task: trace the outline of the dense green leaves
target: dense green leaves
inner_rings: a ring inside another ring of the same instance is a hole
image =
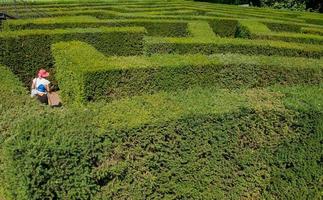
[[[66,16],[64,17],[41,18],[39,19],[22,19],[13,21],[9,21],[4,24],[12,30],[37,29],[48,29],[81,28],[96,28],[104,26],[111,27],[128,27],[137,26],[143,27],[147,30],[147,34],[150,36],[178,37],[184,37],[188,35],[187,26],[188,22],[181,20],[167,20],[131,19],[123,20],[125,19],[105,20],[98,19],[90,16]]]
[[[289,85],[302,83],[313,84],[320,84],[323,79],[322,71],[319,66],[323,64],[319,61],[302,65],[301,63],[308,60],[297,59],[292,63],[293,59],[273,58],[269,59],[265,57],[261,57],[257,60],[252,61],[244,60],[242,55],[234,54],[224,57],[217,55],[206,56],[198,54],[196,55],[154,55],[150,57],[135,57],[107,58],[92,47],[84,43],[76,42],[72,43],[60,43],[53,46],[53,53],[56,62],[57,76],[62,90],[62,95],[66,102],[75,102],[79,103],[88,100],[93,100],[106,99],[110,101],[115,99],[144,94],[149,94],[161,91],[175,91],[184,90],[196,86],[208,88],[214,86],[222,88],[240,88],[263,87],[275,84],[285,84]]]
[[[106,199],[133,198],[137,199],[148,198],[197,198],[202,197],[207,199],[220,198],[225,196],[231,198],[244,197],[249,198],[263,194],[269,197],[275,197],[278,191],[280,196],[283,188],[287,190],[286,185],[292,187],[291,183],[278,174],[282,173],[292,181],[299,180],[299,176],[306,178],[302,184],[309,183],[307,192],[293,188],[293,194],[302,198],[313,197],[317,195],[318,187],[319,157],[319,144],[315,137],[316,114],[300,115],[292,112],[260,111],[254,111],[249,109],[222,115],[200,115],[181,118],[170,122],[139,126],[131,129],[103,129],[100,134],[96,133],[97,128],[88,121],[92,116],[92,112],[71,113],[63,115],[59,114],[45,115],[42,120],[36,121],[32,119],[25,121],[16,130],[16,136],[6,142],[4,154],[5,158],[6,182],[10,183],[12,196],[16,199],[39,199],[48,198],[71,199]],[[295,159],[285,147],[287,142],[290,149],[298,148]],[[309,146],[300,146],[301,137],[312,141]],[[307,156],[307,148],[311,148],[311,156]],[[307,163],[311,165],[303,165],[304,158],[308,159]],[[286,167],[293,172],[286,175]],[[287,160],[283,155],[290,157],[291,161]],[[266,192],[260,192],[267,187]],[[289,196],[288,192],[282,194]],[[312,171],[307,171],[310,166]]]
[[[42,68],[53,69],[53,58],[50,50],[51,44],[61,41],[67,41],[78,40],[85,41],[95,46],[98,50],[107,55],[139,55],[143,53],[143,37],[145,33],[145,29],[140,27],[124,27],[110,28],[100,27],[102,28],[82,29],[67,29],[45,30],[32,30],[0,32],[0,45],[2,49],[1,51],[0,62],[8,67],[27,85],[29,85],[31,80],[34,76],[38,69]]]
[[[123,1],[96,2],[34,3],[33,7],[47,13],[52,17],[12,20],[6,22],[0,35],[0,61],[7,66],[0,66],[0,199],[12,200],[55,199],[272,199],[319,199],[322,191],[322,157],[323,105],[322,20],[318,14],[181,1],[140,1],[131,2]],[[52,109],[38,104],[29,96],[18,77],[28,84],[38,67],[50,68],[60,87],[64,107]],[[22,17],[34,16],[21,5],[16,5]]]

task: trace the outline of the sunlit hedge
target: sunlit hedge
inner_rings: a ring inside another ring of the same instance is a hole
[[[121,27],[138,26],[143,27],[147,30],[147,34],[150,36],[178,37],[184,37],[188,35],[187,26],[187,22],[179,20],[157,20],[137,19],[101,20],[94,17],[88,16],[66,16],[64,17],[59,17],[28,19],[23,19],[5,22],[6,26],[7,26],[12,30],[37,29],[53,29],[76,28],[95,28],[103,26],[112,27]]]
[[[0,66],[0,200],[73,199],[224,199],[320,199],[321,195],[323,111],[323,60],[321,16],[317,14],[210,4],[187,1],[138,1],[32,3],[32,8],[44,13],[48,17],[40,18],[21,4],[8,9],[11,13],[17,8],[22,19],[6,21],[0,34],[0,63],[5,64]],[[49,69],[53,78],[58,80],[63,107],[54,109],[40,104],[28,96],[30,81],[40,67]],[[28,85],[27,90],[18,77]]]
[[[10,68],[25,83],[29,86],[31,78],[35,76],[36,71],[41,68],[46,68],[48,69],[53,67],[53,60],[50,49],[51,44],[61,41],[67,41],[78,40],[90,43],[98,50],[107,55],[138,55],[143,54],[143,39],[145,32],[145,28],[135,27],[122,27],[110,28],[100,27],[102,28],[74,29],[37,30],[9,31],[0,33],[0,45],[1,51],[0,62]]]
[[[106,99],[110,100],[142,94],[147,94],[154,93],[158,91],[176,91],[190,88],[195,86],[208,87],[214,86],[227,88],[262,87],[268,86],[274,84],[287,84],[287,85],[304,83],[309,84],[319,84],[323,81],[322,62],[318,60],[312,60],[312,64],[305,59],[261,58],[254,57],[255,60],[245,60],[244,56],[234,54],[226,57],[219,55],[208,56],[199,54],[195,55],[154,55],[150,57],[117,57],[107,58],[92,47],[84,43],[76,42],[70,43],[61,43],[53,45],[53,52],[56,63],[57,77],[62,93],[63,98],[68,102],[83,102],[87,100],[91,100]]]
[[[278,41],[262,40],[255,40],[251,43],[250,40],[238,39],[221,38],[209,40],[208,38],[199,39],[193,38],[155,38],[157,37],[147,40],[145,52],[147,54],[175,53],[180,54],[191,54],[200,53],[204,54],[221,53],[239,53],[249,55],[272,55],[285,56],[296,57],[319,58],[323,55],[323,50],[322,46],[316,45],[311,45],[294,43],[290,43]]]
[[[92,105],[86,110],[81,109],[45,114],[37,120],[31,117],[23,119],[12,132],[14,136],[5,142],[3,151],[5,176],[4,181],[11,186],[6,190],[12,199],[41,199],[46,198],[69,199],[109,199],[132,198],[136,199],[155,198],[198,198],[202,197],[206,199],[252,197],[261,193],[262,197],[274,198],[278,193],[280,197],[318,198],[319,194],[320,167],[319,162],[320,158],[319,125],[322,115],[316,110],[305,111],[287,110],[282,103],[280,94],[257,90],[235,93],[224,90],[196,89],[177,93],[164,93],[125,100],[105,106],[102,104]]]

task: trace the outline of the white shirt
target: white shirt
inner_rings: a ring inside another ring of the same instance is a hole
[[[35,78],[34,80],[33,78],[33,83],[35,86],[36,91],[37,89],[37,93],[42,94],[47,94],[46,87],[46,86],[50,84],[50,81],[46,80],[48,79],[43,78]]]

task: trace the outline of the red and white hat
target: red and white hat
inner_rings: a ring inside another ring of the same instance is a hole
[[[45,78],[49,76],[49,72],[48,72],[44,69],[40,69],[38,73],[38,77],[43,78]]]

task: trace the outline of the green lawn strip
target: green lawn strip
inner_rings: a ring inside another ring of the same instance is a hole
[[[213,30],[210,26],[208,22],[204,21],[193,21],[188,23],[188,30],[190,33],[192,37],[199,38],[206,38],[210,39],[216,37],[216,36]],[[221,27],[216,27],[219,28]]]
[[[0,63],[4,64],[12,70],[25,84],[30,85],[30,78],[34,76],[35,72],[40,68],[44,68],[52,70],[53,60],[50,50],[50,44],[62,41],[67,41],[78,40],[90,43],[100,51],[107,55],[128,55],[143,54],[143,38],[146,32],[145,28],[139,27],[99,27],[101,28],[73,29],[38,30],[9,31],[0,33],[0,48],[1,50]]]
[[[320,58],[323,54],[323,50],[322,45],[303,44],[279,41],[265,40],[254,40],[242,39],[234,38],[236,39],[224,38],[211,38],[213,39],[205,38],[169,38],[151,37],[147,37],[145,45],[146,50],[146,54],[165,53],[191,54],[198,53],[208,54],[217,53],[238,53],[250,55],[272,55],[300,57],[316,58]]]
[[[322,82],[322,61],[317,59],[291,58],[273,56],[269,57],[263,56],[248,56],[235,54],[221,55],[223,54],[207,55],[198,54],[194,55],[161,55],[126,57],[106,57],[94,48],[85,43],[77,42],[71,43],[58,43],[53,46],[53,54],[55,58],[56,68],[56,77],[62,90],[62,98],[69,103],[82,103],[88,100],[94,100],[105,99],[109,101],[115,99],[147,93],[154,93],[158,91],[177,91],[195,86],[206,87],[216,86],[221,88],[262,87],[277,83],[285,85],[303,83],[312,84],[316,85]]]

